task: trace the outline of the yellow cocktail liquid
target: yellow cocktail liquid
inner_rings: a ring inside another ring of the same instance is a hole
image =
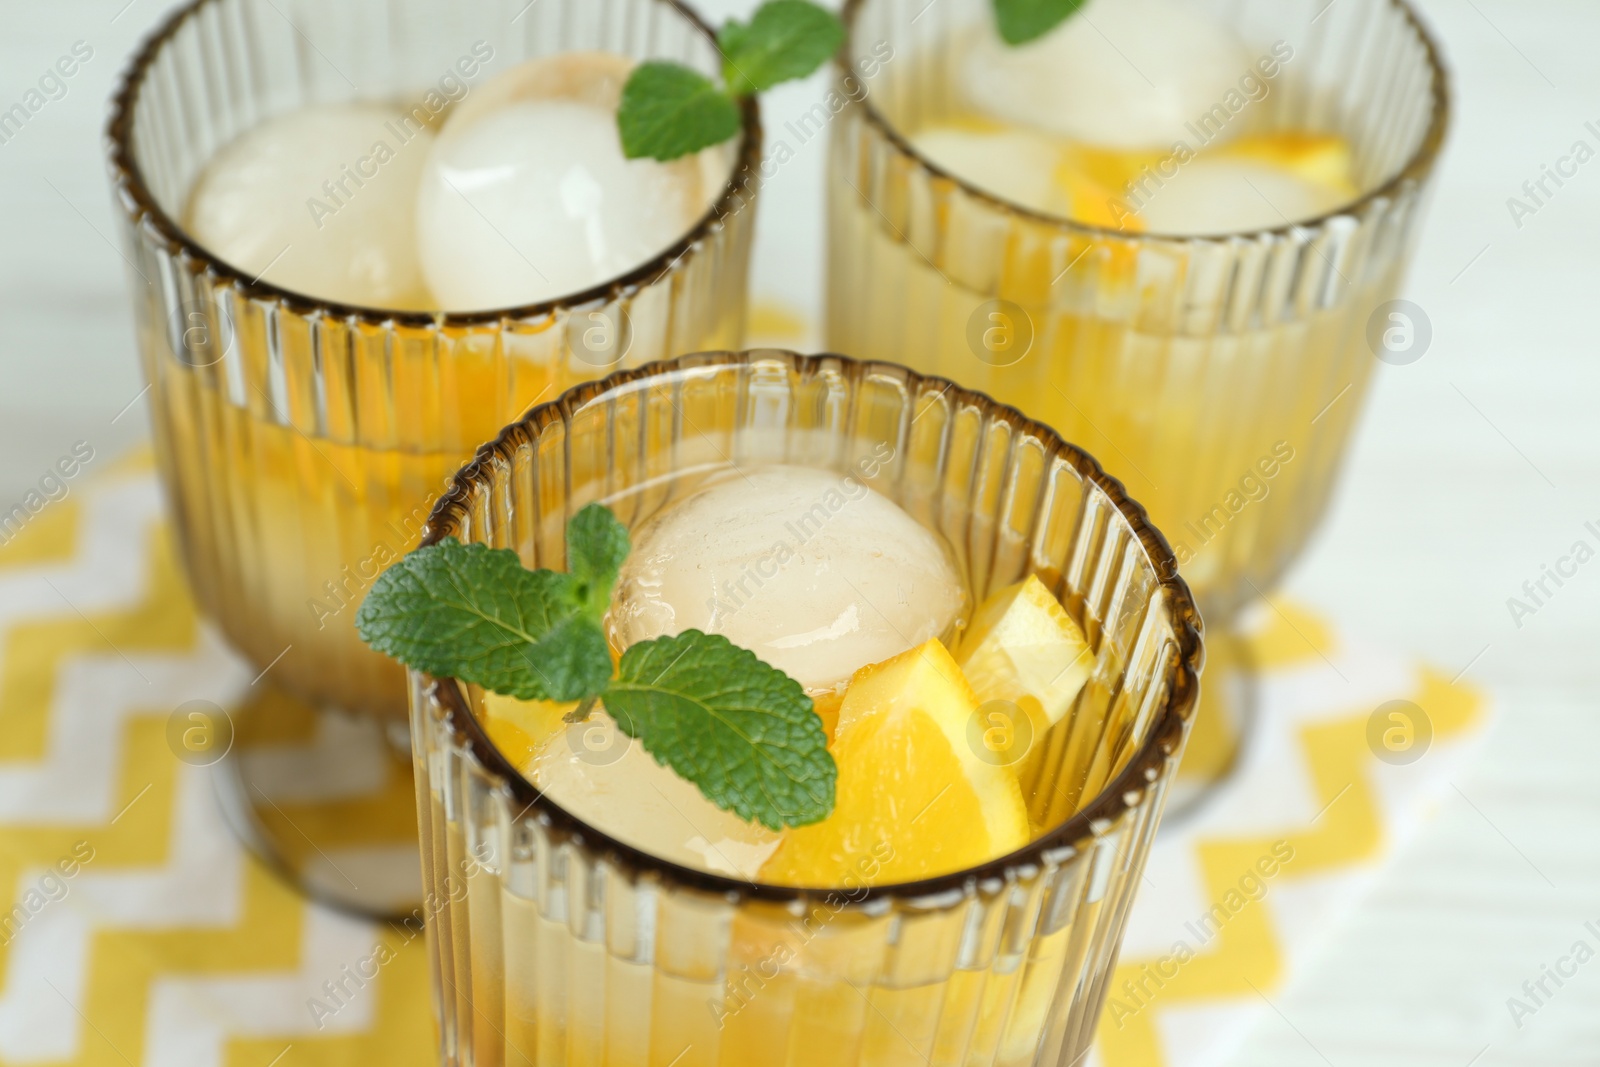
[[[618,1067],[741,1067],[774,1064],[810,1067],[857,1063],[888,1067],[976,1063],[1007,1065],[1033,1063],[1052,1000],[1063,995],[1062,975],[1077,973],[1090,953],[1101,901],[1086,902],[1072,922],[1016,946],[1016,955],[990,970],[952,970],[945,950],[919,960],[885,947],[881,930],[820,900],[808,915],[739,916],[732,934],[738,959],[732,965],[706,951],[688,902],[666,907],[686,914],[660,918],[660,929],[682,931],[682,938],[657,940],[655,965],[633,959],[547,915],[535,901],[511,891],[497,875],[472,863],[457,828],[446,837],[468,908],[451,908],[449,926],[428,931],[450,945],[442,958],[456,960],[458,973],[443,975],[442,988],[465,1032],[457,1036],[479,1067],[603,1064]],[[953,952],[962,939],[965,911],[928,918],[945,931],[918,931]]]
[[[168,345],[163,337],[144,345],[157,414],[154,423],[182,539],[182,555],[200,604],[271,682],[319,704],[400,717],[405,711],[404,669],[361,644],[353,625],[354,614],[376,576],[416,545],[432,507],[463,463],[528,408],[617,368],[576,357],[565,336],[589,327],[577,313],[564,323],[490,330],[363,327],[278,314],[270,339],[265,316],[247,301],[236,301],[226,356],[202,367],[167,358],[149,359]],[[742,329],[742,308],[732,300],[718,315],[698,308],[702,325],[683,350],[733,348]],[[632,363],[660,353],[644,309],[635,314]]]
[[[1171,543],[1201,606],[1221,617],[1272,584],[1316,525],[1375,359],[1366,339],[1367,318],[1396,288],[1404,257],[1376,253],[1397,234],[1379,232],[1354,240],[1355,223],[1239,241],[1142,237],[1135,222],[1123,232],[1080,229],[958,192],[950,180],[920,169],[867,122],[840,122],[829,170],[828,347],[862,357],[896,360],[987,393],[1049,425],[1099,458],[1127,487]],[[1282,135],[1293,144],[1315,143],[1306,135]]]

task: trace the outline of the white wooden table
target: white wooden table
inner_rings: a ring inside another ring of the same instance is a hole
[[[1456,74],[1457,117],[1409,296],[1427,312],[1435,331],[1431,351],[1411,366],[1382,369],[1331,516],[1288,589],[1361,631],[1469,678],[1497,695],[1502,713],[1479,766],[1454,784],[1437,816],[1321,960],[1272,1004],[1276,1010],[1237,1061],[1238,1066],[1600,1064],[1600,958],[1586,963],[1518,1027],[1506,1004],[1581,939],[1600,949],[1584,924],[1600,915],[1600,559],[1585,565],[1518,627],[1506,603],[1581,538],[1600,548],[1584,522],[1600,519],[1600,342],[1592,310],[1600,297],[1600,158],[1588,163],[1519,228],[1506,202],[1581,139],[1600,150],[1600,66],[1600,6],[1592,0],[1422,0]],[[112,78],[138,39],[162,14],[162,0],[8,0],[0,42],[0,111],[15,103],[80,40],[94,55],[0,152],[0,504],[5,511],[78,441],[89,441],[100,465],[148,431],[102,164],[100,129]],[[822,139],[805,147],[764,189],[756,293],[814,313],[820,292]],[[817,83],[783,88],[767,102],[773,129],[818,98]],[[754,7],[754,0],[717,0],[701,5],[714,17]]]

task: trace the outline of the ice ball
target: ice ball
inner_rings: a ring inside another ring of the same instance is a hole
[[[1338,208],[1350,198],[1346,189],[1312,180],[1270,163],[1227,156],[1208,157],[1203,155],[1183,166],[1175,178],[1151,192],[1139,211],[1144,226],[1151,233],[1192,236],[1211,235],[1275,228],[1312,219]]]
[[[619,107],[623,89],[635,63],[628,58],[614,53],[575,50],[522,62],[486,82],[456,105],[450,116],[450,123],[465,126],[509,104],[534,100],[564,100],[587,104],[613,112]]]
[[[813,695],[839,690],[859,667],[884,660],[935,637],[948,636],[966,605],[965,589],[944,543],[903,509],[853,475],[789,464],[726,471],[648,521],[634,535],[632,551],[621,571],[609,617],[613,643],[622,649],[638,641],[691,629],[720,634],[796,679]]]
[[[1091,0],[1081,10],[1042,37],[1021,46],[1006,45],[988,21],[975,35],[960,72],[966,97],[977,110],[998,119],[1050,131],[1078,141],[1115,148],[1170,148],[1175,142],[1195,140],[1186,127],[1224,99],[1252,69],[1252,56],[1232,30],[1190,4],[1171,0]]]
[[[575,53],[526,62],[488,82],[448,119],[426,162],[416,209],[418,249],[428,283],[443,310],[477,310],[534,303],[586,290],[642,266],[682,237],[709,207],[727,179],[729,154],[717,148],[667,163],[624,158],[616,123],[616,108],[630,61],[599,53]]]
[[[778,835],[710,803],[697,787],[658,762],[637,741],[627,737],[603,711],[596,711],[584,722],[570,724],[542,743],[526,773],[532,783],[568,812],[629,845],[686,866],[752,880],[779,843]]]
[[[312,105],[262,122],[215,153],[190,192],[185,226],[197,242],[241,272],[309,297],[375,308],[424,309],[432,304],[417,256],[414,226],[416,195],[433,134],[396,108],[366,103]]]
[[[1063,159],[1063,147],[1048,136],[1024,129],[974,130],[942,125],[923,128],[910,138],[913,148],[941,169],[993,194],[1037,211],[1065,211],[1068,206],[1056,176]]]

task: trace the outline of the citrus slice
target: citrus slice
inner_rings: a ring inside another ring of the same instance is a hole
[[[845,694],[842,690],[813,695],[813,708],[823,722],[825,733],[831,746],[837,732],[837,725]]]
[[[550,738],[564,729],[563,716],[577,706],[575,702],[524,701],[497,693],[485,692],[483,701],[482,722],[491,742],[519,771],[526,772],[539,748]]]
[[[862,669],[853,676],[840,711],[833,753],[838,769],[835,809],[824,821],[790,830],[760,872],[762,881],[814,887],[896,883],[924,878],[983,863],[1022,846],[1029,838],[1029,821],[1016,779],[1008,770],[983,759],[973,740],[978,703],[956,663],[939,640],[931,640],[889,660]]]
[[[1016,705],[1029,719],[1028,737],[1022,740],[1025,749],[1065,716],[1093,668],[1094,658],[1079,627],[1037,576],[1032,575],[991,595],[980,606],[957,648],[957,661],[985,712],[986,727],[997,726],[988,719],[999,712],[989,706],[997,701]],[[1008,764],[1021,768],[1021,752]]]
[[[1053,175],[1063,205],[1057,209],[1078,222],[1131,232],[1142,232],[1143,223],[1136,213],[1129,193],[1143,171],[1158,165],[1163,159],[1162,153],[1117,151],[1078,144],[1064,144],[1061,159]]]
[[[1341,199],[1353,199],[1359,192],[1353,178],[1354,170],[1350,143],[1338,135],[1291,131],[1246,135],[1229,143],[1218,151],[1217,155],[1253,160],[1291,173],[1305,180],[1323,186]]]

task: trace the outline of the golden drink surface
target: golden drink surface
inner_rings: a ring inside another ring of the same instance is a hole
[[[1375,361],[1364,336],[1368,314],[1394,290],[1401,264],[1377,273],[1333,306],[1311,309],[1302,317],[1227,332],[1199,333],[1176,322],[1167,328],[1108,310],[1154,299],[1131,256],[1085,238],[1072,267],[1019,240],[999,248],[991,288],[977,288],[958,270],[944,269],[863,195],[849,146],[835,153],[828,173],[829,251],[827,343],[831,349],[900,362],[989,394],[1050,426],[1102,459],[1165,532],[1201,605],[1223,614],[1277,580],[1319,518]],[[1096,274],[1099,291],[1060,303],[1057,283],[1069,269]],[[949,229],[927,237],[928,246],[961,244],[959,214],[938,215],[930,208],[928,223]]]

